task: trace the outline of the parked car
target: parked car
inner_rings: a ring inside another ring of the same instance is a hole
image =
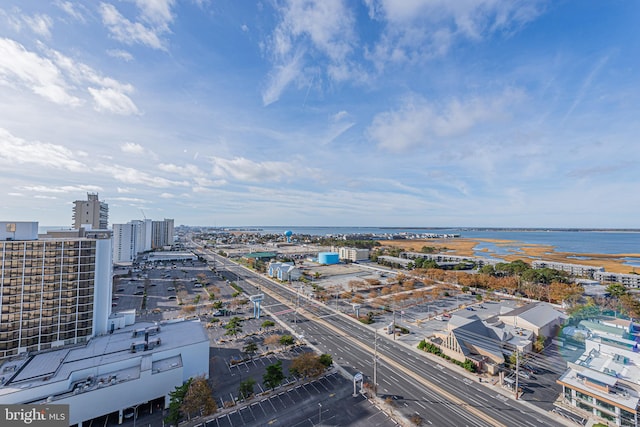
[[[203,287],[202,284],[198,283],[197,282],[194,286],[194,288],[201,288]]]
[[[167,290],[170,291],[174,291],[176,290],[175,287],[168,287]]]
[[[144,291],[137,291],[132,295],[143,295],[144,293]]]
[[[170,295],[172,296],[168,296],[167,299],[170,300],[175,300],[176,298],[176,296],[174,295]]]

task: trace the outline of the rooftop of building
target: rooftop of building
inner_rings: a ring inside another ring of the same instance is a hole
[[[586,350],[574,364],[570,364],[570,369],[561,376],[559,381],[578,388],[583,389],[623,406],[635,409],[640,402],[640,353],[632,349],[637,347],[637,343],[622,339],[611,339],[603,340],[598,337],[586,339]],[[585,380],[595,384],[607,386],[610,392],[585,384]]]
[[[179,359],[171,362],[160,356],[155,359],[158,353],[179,349],[202,342],[208,342],[208,338],[199,321],[182,320],[173,322],[151,323],[139,323],[120,329],[111,334],[95,337],[85,344],[18,356],[4,361],[0,367],[0,397],[20,390],[69,380],[79,373],[100,371],[100,377],[117,379],[120,381],[138,377],[142,368],[142,356],[150,355],[154,370],[178,366],[171,363],[180,363]],[[141,350],[134,353],[131,351],[132,345],[144,344],[146,331],[150,342],[160,339],[158,346],[145,351]]]
[[[538,327],[542,327],[555,320],[559,317],[568,318],[568,316],[557,310],[550,304],[542,302],[534,302],[522,306],[500,315],[500,317],[517,317],[526,321]]]

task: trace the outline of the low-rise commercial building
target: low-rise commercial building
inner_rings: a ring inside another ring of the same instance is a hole
[[[568,318],[567,315],[555,309],[551,304],[542,302],[536,302],[527,304],[499,315],[498,318],[506,325],[531,331],[537,337],[542,336],[546,338],[556,336],[560,328]]]
[[[81,427],[84,422],[103,415],[118,413],[121,422],[124,410],[158,399],[166,409],[169,404],[169,393],[192,377],[201,376],[208,378],[209,362],[209,340],[199,321],[178,321],[159,324],[139,324],[92,339],[83,345],[27,355],[22,355],[5,361],[1,366],[0,401],[4,404],[68,404],[70,409],[69,425],[77,424]]]

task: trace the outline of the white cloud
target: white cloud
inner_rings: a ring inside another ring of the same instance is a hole
[[[173,164],[159,164],[158,167],[162,171],[187,177],[191,177],[202,176],[206,174],[196,166],[189,164],[185,166],[180,166]]]
[[[140,154],[144,153],[145,149],[140,144],[128,142],[123,144],[120,147],[121,151],[131,154]]]
[[[108,199],[111,201],[119,201],[133,203],[140,204],[144,204],[148,203],[146,200],[138,198],[120,197],[115,197]]]
[[[34,192],[53,193],[87,192],[91,192],[95,193],[99,192],[103,190],[100,186],[91,185],[61,186],[55,187],[40,185],[36,185],[32,186],[24,186],[19,188],[22,190]]]
[[[302,66],[301,61],[302,54],[292,56],[288,63],[284,63],[273,67],[275,68],[270,73],[267,88],[262,92],[263,104],[266,106],[278,101],[282,93],[291,83],[300,76]]]
[[[127,95],[112,88],[106,88],[98,89],[89,87],[88,90],[94,100],[96,110],[102,112],[109,112],[121,115],[141,114],[133,102]]]
[[[177,197],[173,194],[164,192],[166,193],[160,193],[159,197],[165,199],[171,199]]]
[[[140,10],[142,19],[146,22],[155,27],[160,28],[164,31],[168,31],[168,24],[172,22],[174,18],[171,10],[175,4],[175,0],[134,0],[137,6]]]
[[[41,36],[46,38],[50,38],[51,34],[51,29],[53,25],[53,21],[49,16],[41,14],[37,14],[32,17],[27,16],[23,17],[25,22],[33,32]]]
[[[318,0],[296,1],[286,0],[279,8],[282,18],[267,44],[267,49],[273,64],[267,87],[263,92],[263,103],[267,105],[278,100],[282,92],[291,84],[300,80],[305,81],[305,55],[311,55],[314,59],[313,68],[322,63],[318,58],[325,58],[329,63],[326,68],[328,75],[337,80],[343,80],[353,77],[353,71],[348,59],[355,46],[355,37],[353,29],[354,22],[351,11],[347,8],[342,0]]]
[[[109,49],[108,51],[107,49],[107,54],[112,57],[115,58],[124,60],[125,62],[129,62],[133,60],[134,58],[132,54],[126,51],[119,49]]]
[[[213,165],[213,175],[224,178],[229,177],[239,181],[256,182],[273,181],[277,182],[295,175],[294,169],[289,163],[269,161],[265,162],[256,162],[242,157],[238,157],[233,159],[225,159],[217,157],[212,157],[211,161]]]
[[[34,52],[28,51],[21,45],[13,40],[0,38],[0,83],[4,83],[15,89],[25,88],[57,104],[73,107],[77,107],[83,104],[84,100],[72,93],[82,91],[93,98],[95,110],[127,115],[140,113],[134,103],[126,94],[133,92],[134,88],[129,84],[124,84],[114,79],[102,76],[92,68],[39,43],[39,47],[44,51],[45,56],[41,56]],[[86,83],[98,86],[85,88]]]
[[[126,194],[131,193],[136,191],[135,189],[131,188],[129,188],[117,187],[116,191],[120,194]]]
[[[16,32],[21,32],[23,25],[23,21],[21,16],[17,16],[8,13],[4,10],[0,8],[0,18],[4,19],[7,25],[7,27]],[[13,9],[12,12],[20,12],[20,9]]]
[[[384,34],[370,52],[370,57],[380,69],[388,62],[402,63],[409,61],[420,61],[447,53],[451,45],[460,40],[480,41],[498,32],[507,34],[518,31],[523,26],[535,19],[543,13],[546,0],[534,0],[526,4],[519,2],[506,2],[498,0],[457,1],[443,0],[423,1],[366,0],[370,17],[379,20],[386,25]]]
[[[79,106],[83,101],[69,93],[69,87],[60,71],[50,59],[43,58],[32,52],[27,51],[22,45],[10,39],[0,38],[0,83],[4,83],[14,88],[26,87],[33,92],[57,104],[71,106]]]
[[[162,50],[166,50],[164,44],[159,35],[165,30],[161,28],[158,30],[149,28],[138,22],[132,22],[120,14],[114,6],[106,3],[101,3],[100,10],[103,22],[110,32],[111,36],[115,39],[128,45],[139,44],[145,45],[152,48]]]
[[[86,172],[88,168],[85,164],[75,159],[74,153],[70,150],[60,145],[38,142],[28,142],[20,138],[14,136],[5,129],[0,128],[0,164],[4,164],[8,166],[23,165],[27,164],[54,169],[60,169],[75,172]]]
[[[190,184],[185,181],[176,181],[157,176],[153,176],[143,171],[132,168],[115,165],[102,165],[96,168],[95,171],[109,174],[118,181],[129,184],[144,185],[155,188],[168,188],[178,186],[187,186]]]
[[[464,134],[474,127],[487,122],[492,122],[503,119],[509,116],[509,108],[518,104],[523,97],[522,92],[515,90],[508,90],[500,95],[486,98],[474,97],[465,100],[451,99],[446,104],[436,105],[430,103],[422,97],[414,96],[406,98],[399,109],[378,114],[367,131],[369,137],[377,143],[379,147],[394,151],[402,151],[417,145],[429,144],[439,139],[445,139]]]
[[[71,17],[80,22],[84,23],[85,19],[83,13],[79,9],[85,10],[84,6],[78,4],[74,5],[71,1],[63,1],[57,0],[54,4],[66,13]]]

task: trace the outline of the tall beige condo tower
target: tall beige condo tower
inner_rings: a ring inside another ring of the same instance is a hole
[[[99,201],[97,193],[87,193],[87,201],[80,200],[74,201],[73,214],[73,228],[78,229],[82,227],[94,229],[108,229],[108,204],[103,202]]]

